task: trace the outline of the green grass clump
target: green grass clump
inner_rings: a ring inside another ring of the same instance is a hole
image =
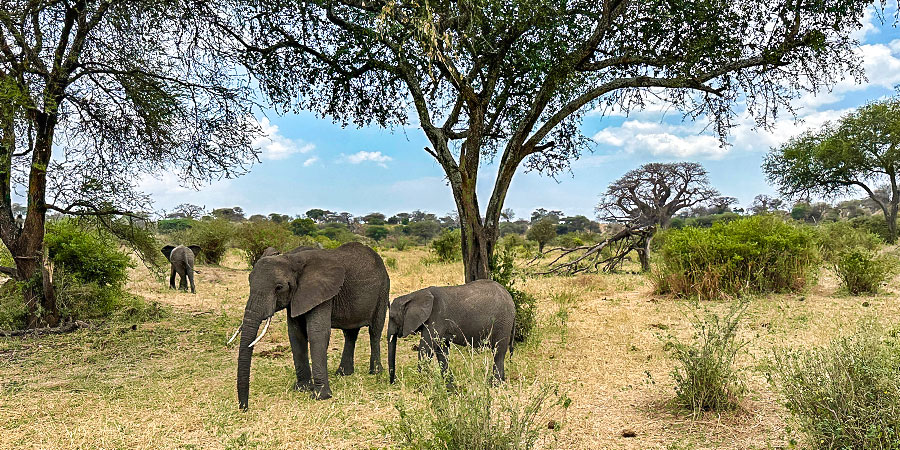
[[[658,256],[659,263],[653,275],[657,292],[704,298],[725,298],[757,293],[802,291],[812,277],[818,261],[815,233],[808,227],[791,224],[773,216],[753,216],[725,223],[720,221],[709,228],[688,228],[667,231],[662,237],[662,243]]]
[[[888,254],[881,253],[882,241],[878,236],[864,229],[853,227],[849,222],[838,222],[824,225],[819,230],[820,249],[824,259],[831,267],[841,281],[843,288],[853,295],[874,294],[888,281],[897,269],[895,258]]]
[[[557,422],[548,420],[553,407],[567,408],[572,401],[560,395],[555,387],[541,383],[512,386],[508,383],[492,387],[493,362],[490,351],[478,352],[474,349],[468,348],[455,357],[452,351],[450,356],[459,363],[451,364],[452,376],[441,375],[438,363],[433,360],[424,367],[424,375],[412,391],[403,387],[406,392],[421,392],[423,398],[406,393],[395,405],[399,417],[385,425],[386,433],[398,448],[440,450],[462,449],[481,450],[531,449],[536,447],[543,433],[548,432],[548,423],[555,423],[553,432],[561,426]]]
[[[740,322],[747,308],[747,302],[740,302],[732,305],[724,315],[708,313],[702,315],[695,311],[691,318],[694,336],[688,341],[683,341],[670,334],[665,340],[665,347],[677,364],[672,373],[675,384],[675,404],[691,412],[696,415],[706,411],[729,411],[737,408],[746,391],[745,386],[739,372],[734,365],[735,359],[747,342],[738,340],[737,335]]]
[[[815,449],[844,449],[877,450],[900,449],[900,346],[896,334],[886,336],[872,323],[866,323],[852,336],[837,339],[823,347],[805,351],[793,349],[776,352],[769,382],[784,396],[785,405],[794,418],[809,447]]]

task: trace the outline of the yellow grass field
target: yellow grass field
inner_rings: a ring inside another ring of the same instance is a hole
[[[348,378],[334,375],[343,338],[338,330],[333,331],[329,364],[334,399],[314,402],[304,393],[292,391],[294,376],[283,312],[277,314],[268,333],[257,347],[252,364],[249,412],[238,411],[235,386],[237,346],[224,343],[240,322],[248,291],[248,272],[233,252],[221,267],[198,266],[196,295],[172,291],[141,267],[133,270],[128,290],[135,295],[172,307],[161,318],[135,323],[112,321],[65,335],[0,339],[0,449],[132,448],[137,449],[180,448],[212,449],[253,448],[391,448],[384,424],[397,419],[397,402],[416,402],[422,396],[413,383],[388,384],[387,375],[367,375],[368,334],[361,332],[356,353],[357,372]],[[853,330],[860,318],[872,316],[894,327],[900,320],[897,279],[884,295],[856,298],[838,293],[836,281],[823,270],[816,285],[803,294],[753,298],[740,335],[750,343],[740,360],[751,392],[738,413],[691,418],[668,405],[673,396],[672,363],[665,354],[659,336],[670,333],[685,337],[690,334],[686,301],[653,295],[649,277],[637,274],[599,274],[570,277],[538,277],[527,280],[524,289],[539,298],[539,327],[535,339],[518,347],[507,369],[509,383],[494,389],[510,390],[545,384],[555,385],[573,401],[567,411],[557,407],[546,411],[546,419],[561,424],[558,430],[545,429],[538,445],[544,448],[589,449],[648,449],[780,448],[786,446],[788,416],[765,379],[764,364],[776,347],[807,348]],[[396,268],[389,268],[393,297],[426,286],[462,283],[462,264],[425,264],[428,253],[422,249],[381,252],[385,258],[396,258]],[[406,338],[397,349],[400,377],[410,381],[417,376],[413,338]],[[727,303],[705,302],[706,307],[722,310]],[[622,437],[625,430],[634,431],[635,437]]]

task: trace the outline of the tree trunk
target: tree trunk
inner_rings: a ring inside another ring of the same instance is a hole
[[[643,239],[642,248],[636,250],[638,254],[641,267],[642,272],[649,272],[651,268],[650,265],[650,238],[648,237]]]

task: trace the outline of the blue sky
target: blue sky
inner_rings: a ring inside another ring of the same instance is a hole
[[[857,37],[862,44],[859,50],[868,80],[860,85],[851,78],[839,82],[832,91],[795,100],[799,122],[789,115],[778,118],[772,131],[755,130],[749,117],[739,116],[729,137],[730,147],[721,148],[712,133],[703,131],[706,121],[684,122],[677,110],[664,111],[654,105],[628,116],[589,114],[582,124],[583,133],[595,140],[594,150],[573,163],[571,172],[552,178],[519,170],[513,181],[505,204],[523,218],[539,207],[594,217],[594,207],[607,185],[627,171],[647,162],[688,160],[700,162],[708,169],[712,184],[724,195],[736,197],[746,207],[758,193],[774,195],[774,187],[768,186],[759,165],[766,152],[796,134],[835,119],[865,102],[893,94],[900,83],[900,30],[894,26],[892,17],[883,25],[871,14]],[[203,186],[197,191],[177,185],[170,179],[144,178],[140,186],[153,197],[157,210],[170,210],[178,204],[188,202],[208,207],[240,206],[249,214],[278,212],[295,216],[315,207],[361,215],[374,211],[390,214],[418,209],[443,215],[456,208],[440,167],[423,149],[428,141],[415,124],[395,130],[343,128],[306,112],[281,116],[271,113],[260,119],[265,135],[256,141],[263,159],[244,176]],[[485,164],[480,175],[479,202],[484,209],[497,168]]]

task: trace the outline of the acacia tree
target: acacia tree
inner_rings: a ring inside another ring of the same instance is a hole
[[[789,0],[745,1],[699,0],[576,0],[564,2],[545,0],[476,0],[425,2],[406,0],[260,0],[250,3],[234,0],[239,5],[237,14],[211,16],[243,48],[242,61],[258,79],[263,93],[282,109],[312,110],[343,124],[393,126],[409,123],[411,114],[431,144],[425,150],[443,167],[460,215],[466,281],[488,277],[504,203],[512,178],[520,167],[552,175],[562,171],[590,145],[579,126],[584,112],[614,106],[625,111],[642,107],[648,98],[672,105],[692,118],[706,117],[723,139],[732,123],[735,103],[742,102],[759,125],[765,126],[781,107],[802,91],[817,91],[848,71],[860,74],[852,31],[858,29],[869,0],[828,0],[826,8],[821,1]],[[498,170],[487,206],[476,195],[480,165],[485,159],[497,162]]]
[[[634,232],[642,230],[634,235],[640,237],[637,249],[642,268],[645,271],[650,269],[649,256],[650,241],[658,229],[666,227],[678,211],[711,201],[719,195],[718,191],[710,187],[707,172],[700,164],[691,162],[679,162],[677,163],[649,163],[628,172],[619,179],[611,183],[597,208],[598,215],[603,220],[621,223]]]
[[[56,325],[59,320],[52,283],[44,265],[43,242],[47,210],[77,216],[133,215],[149,206],[149,199],[136,190],[136,181],[143,174],[165,171],[184,180],[197,181],[233,174],[255,155],[250,145],[257,126],[249,121],[250,107],[246,77],[236,77],[206,39],[216,30],[190,10],[191,5],[177,0],[20,0],[1,2],[0,17],[0,238],[13,256],[15,266],[0,269],[19,280],[28,280],[24,289],[28,327]],[[21,226],[14,220],[11,200],[18,187],[26,191],[27,213]]]
[[[818,131],[809,131],[770,151],[762,165],[770,182],[778,185],[781,194],[789,198],[804,198],[815,195],[833,198],[863,190],[882,212],[886,220],[890,243],[897,240],[897,218],[900,207],[900,123],[900,97],[893,97],[885,100],[868,104],[845,116],[836,124],[828,124]]]

